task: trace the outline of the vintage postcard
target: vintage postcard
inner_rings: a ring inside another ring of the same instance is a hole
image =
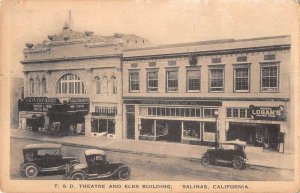
[[[299,192],[299,85],[299,2],[291,0],[258,0],[254,1],[240,0],[199,0],[177,1],[103,0],[73,1],[1,0],[0,5],[0,57],[1,151],[1,191],[8,192],[289,192]]]

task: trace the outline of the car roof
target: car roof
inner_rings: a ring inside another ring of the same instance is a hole
[[[86,151],[85,149],[85,154],[86,156],[95,155],[105,155],[105,152],[103,150],[93,149],[87,149]]]
[[[230,141],[220,142],[221,144],[234,145],[246,146],[246,142],[237,140],[233,141]]]
[[[61,148],[62,145],[61,144],[47,143],[41,143],[39,144],[33,144],[25,145],[23,148],[23,150],[30,149],[56,149]]]

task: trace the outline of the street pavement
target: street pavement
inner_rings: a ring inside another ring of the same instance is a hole
[[[164,157],[179,158],[187,160],[194,160],[196,161],[200,159],[202,154],[207,150],[207,146],[190,145],[186,144],[165,142],[156,142],[140,140],[127,140],[111,139],[104,137],[96,137],[80,135],[78,136],[51,136],[44,133],[24,130],[15,129],[11,129],[11,138],[17,138],[34,139],[47,142],[52,142],[75,146],[87,147],[91,148],[93,147],[100,148],[104,150],[127,153],[143,154],[152,155],[160,157]],[[284,154],[276,152],[264,151],[260,148],[246,147],[247,159],[248,157],[247,164],[255,166],[262,166],[272,168],[276,168],[292,170],[294,169],[294,158],[293,154]]]
[[[156,155],[144,154],[139,154],[127,152],[106,151],[108,161],[119,162],[119,161],[123,162],[131,168],[131,176],[130,180],[155,181],[224,181],[288,181],[293,180],[293,170],[286,170],[247,165],[246,169],[240,170],[234,169],[231,167],[223,165],[214,165],[204,166],[200,164],[199,160],[189,160],[178,157],[160,157]],[[11,179],[22,180],[65,180],[64,175],[50,175],[52,176],[45,175],[34,178],[29,178],[21,177],[19,171],[19,167],[23,160],[22,147],[28,144],[39,143],[43,143],[46,141],[38,141],[34,139],[11,138],[11,149],[10,158],[11,162],[10,167]],[[80,157],[80,162],[84,162],[83,150],[87,148],[79,146],[67,145],[63,145],[62,150],[62,154],[66,156],[72,156],[76,155]]]

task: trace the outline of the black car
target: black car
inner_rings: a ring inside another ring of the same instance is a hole
[[[53,172],[57,172],[63,174],[65,173],[66,165],[68,164],[72,164],[79,163],[79,160],[75,157],[68,157],[61,155],[61,149],[62,145],[60,144],[43,143],[41,144],[32,144],[24,146],[23,149],[24,162],[20,165],[20,171],[22,176],[30,178],[34,177],[41,173]]]
[[[106,159],[106,155],[104,151],[95,149],[88,149],[84,151],[84,152],[86,163],[84,163],[76,164],[67,168],[66,173],[67,178],[73,180],[88,180],[95,179],[93,180],[100,179],[112,179],[127,180],[130,178],[130,174],[131,172],[130,168],[123,163],[117,162],[119,163],[109,163]]]
[[[238,141],[229,141],[221,143],[219,143],[219,146],[213,149],[209,149],[202,155],[201,162],[204,165],[214,164],[218,162],[226,162],[232,164],[233,167],[237,169],[241,169],[245,167],[247,156],[246,158],[246,154],[244,150],[246,146],[246,142],[240,141],[236,140]]]

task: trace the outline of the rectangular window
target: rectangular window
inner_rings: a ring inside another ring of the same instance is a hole
[[[167,91],[170,92],[174,92],[178,91],[178,71],[167,71]]]
[[[190,91],[200,91],[200,70],[188,70],[187,73],[187,90]]]
[[[234,90],[237,92],[248,92],[249,90],[249,68],[235,68],[234,71]]]
[[[209,87],[211,92],[223,92],[224,90],[224,68],[219,68],[215,69],[210,69],[210,76]]]
[[[156,71],[154,72],[149,72],[147,73],[148,85],[148,91],[158,91],[158,72]]]
[[[140,87],[139,82],[139,72],[130,72],[129,75],[129,80],[130,92],[138,92],[140,88],[138,87]]]
[[[271,65],[273,66],[261,66],[261,91],[267,91],[265,92],[271,91],[269,92],[274,92],[278,91],[278,86],[279,74],[279,70],[277,65],[275,66]]]

